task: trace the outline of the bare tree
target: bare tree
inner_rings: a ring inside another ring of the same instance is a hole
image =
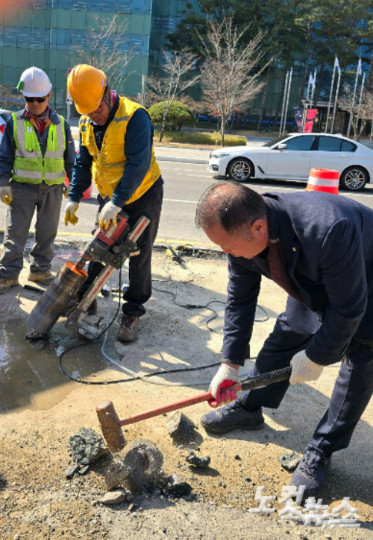
[[[241,46],[241,38],[248,29],[250,25],[245,26],[241,32],[233,24],[232,18],[228,17],[221,22],[209,20],[206,40],[200,36],[203,47],[203,53],[205,60],[201,68],[201,79],[206,103],[212,113],[221,117],[221,125],[222,147],[225,143],[225,127],[229,118],[235,110],[239,110],[243,106],[247,107],[261,90],[265,84],[259,81],[259,77],[272,61],[273,57],[263,66],[259,68],[260,61],[264,55],[261,45],[264,35],[261,31],[248,43]]]
[[[12,91],[12,86],[7,84],[0,84],[0,108],[7,109],[9,109],[13,104],[14,106],[14,100],[15,96],[13,96]]]
[[[161,69],[159,76],[151,76],[147,77],[148,92],[147,97],[148,101],[161,101],[163,105],[163,116],[159,142],[162,142],[163,134],[165,129],[168,112],[176,96],[180,94],[193,85],[199,80],[200,74],[189,77],[190,73],[195,67],[198,57],[185,47],[181,52],[172,54],[164,53],[164,58],[165,62]]]
[[[359,140],[368,122],[372,123],[371,124],[370,140],[372,140],[373,128],[373,91],[365,91],[363,95],[359,112],[359,118],[361,121],[358,132],[357,138]]]
[[[354,137],[355,140],[358,140],[365,125],[367,118],[365,119],[364,126],[362,125],[358,130],[359,118],[362,118],[362,114],[367,114],[368,109],[365,105],[366,93],[363,97],[360,108],[359,110],[359,95],[355,95],[355,98],[354,98],[352,86],[346,83],[343,88],[343,92],[342,96],[338,101],[338,105],[341,110],[348,112],[351,118],[351,125],[353,129]]]
[[[76,57],[79,62],[91,65],[105,72],[107,79],[108,85],[119,89],[123,81],[125,69],[137,51],[128,49],[128,21],[120,22],[118,14],[114,14],[113,18],[108,23],[107,19],[102,19],[99,14],[93,16],[95,29],[91,29],[86,32],[86,44],[74,46]]]

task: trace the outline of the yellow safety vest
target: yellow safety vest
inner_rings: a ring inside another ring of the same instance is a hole
[[[51,122],[48,132],[46,151],[43,157],[40,144],[33,125],[27,118],[21,118],[23,111],[12,114],[13,120],[14,135],[15,147],[15,159],[13,165],[13,174],[12,179],[21,182],[26,183],[39,184],[43,181],[49,185],[61,184],[65,181],[64,160],[64,154],[66,147],[66,143],[64,125],[64,118],[59,115],[60,123],[56,125]]]
[[[136,110],[143,109],[147,112],[145,108],[138,104],[124,97],[120,97],[118,110],[107,128],[102,144],[101,151],[98,150],[95,140],[93,126],[88,116],[82,116],[79,125],[82,145],[86,146],[90,154],[93,158],[92,171],[92,176],[98,190],[102,197],[108,197],[112,198],[113,193],[123,174],[127,159],[126,160],[124,142],[128,123]],[[161,173],[160,169],[156,161],[153,147],[152,149],[150,166],[141,184],[131,197],[125,204],[129,204],[140,198],[156,181],[160,177]]]

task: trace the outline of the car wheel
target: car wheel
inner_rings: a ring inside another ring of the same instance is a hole
[[[247,159],[243,158],[236,158],[230,162],[227,171],[230,179],[240,182],[244,182],[250,179],[252,175],[252,165]]]
[[[341,175],[340,184],[342,188],[351,191],[358,191],[362,190],[365,186],[368,180],[368,174],[366,170],[358,166],[354,167],[351,167],[345,170]]]

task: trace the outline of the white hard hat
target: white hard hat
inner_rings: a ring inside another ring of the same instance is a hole
[[[17,89],[22,92],[24,96],[31,97],[42,97],[47,95],[52,89],[52,85],[46,73],[42,70],[36,67],[30,67],[22,73],[20,80],[18,84]]]

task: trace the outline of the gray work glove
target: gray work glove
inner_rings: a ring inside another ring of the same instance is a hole
[[[292,386],[298,383],[303,383],[307,381],[313,381],[317,380],[320,376],[323,370],[323,366],[317,364],[308,358],[304,350],[297,353],[292,359],[290,363],[292,370],[291,376],[289,381]]]

